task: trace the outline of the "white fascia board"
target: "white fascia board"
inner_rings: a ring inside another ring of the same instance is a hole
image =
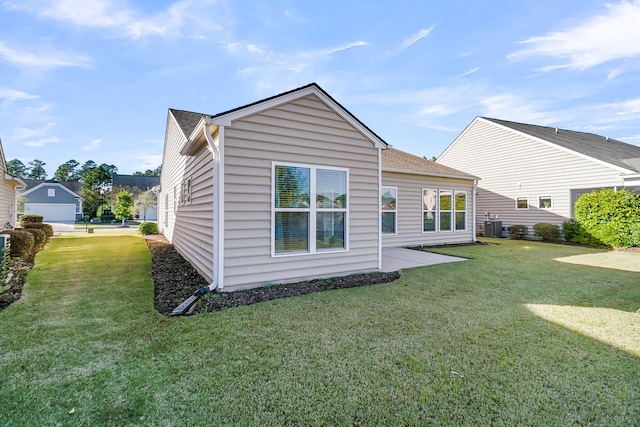
[[[477,119],[511,132],[531,140],[541,143],[545,145],[565,152],[613,169],[623,173],[636,173],[633,171],[610,163],[584,154],[575,151],[551,142],[511,128],[479,117]]]
[[[78,194],[67,188],[61,184],[59,183],[44,182],[40,184],[25,192],[21,193],[21,195],[26,196],[26,195],[31,193],[38,189],[42,188],[43,187],[57,187],[67,192],[73,196],[79,198],[83,198]]]
[[[234,111],[212,118],[212,123],[221,126],[231,126],[233,121],[264,111],[309,95],[314,94],[345,120],[371,141],[376,148],[385,149],[389,146],[365,126],[364,126],[342,107],[324,93],[313,86],[309,86],[294,92],[289,93]]]
[[[417,171],[404,169],[384,168],[383,167],[382,172],[400,173],[414,175],[426,176],[448,178],[459,179],[472,181],[477,180],[481,179],[475,176],[446,174],[430,172],[422,171]]]
[[[202,117],[180,150],[180,155],[188,155],[192,154],[193,150],[202,144],[206,143],[205,134],[204,136],[205,128],[206,118]]]

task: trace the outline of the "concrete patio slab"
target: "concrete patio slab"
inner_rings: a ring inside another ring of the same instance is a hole
[[[452,262],[465,261],[465,258],[456,257],[438,254],[422,251],[398,247],[396,248],[382,248],[382,267],[381,271],[386,272],[392,272],[404,269]]]

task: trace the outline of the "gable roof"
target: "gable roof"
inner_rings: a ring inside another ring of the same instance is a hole
[[[112,174],[112,185],[115,187],[126,187],[137,188],[143,191],[147,191],[160,184],[160,177],[156,176],[146,176],[128,175]]]
[[[316,95],[336,112],[363,134],[367,137],[379,148],[386,148],[390,146],[387,143],[343,106],[333,98],[316,83],[310,83],[310,84],[288,91],[245,105],[212,115],[201,114],[188,111],[171,109],[170,110],[185,136],[188,140],[193,132],[200,126],[200,122],[206,117],[211,119],[214,124],[219,125],[229,126],[232,121],[264,110],[308,95],[312,93]]]
[[[382,151],[382,171],[409,173],[432,176],[449,177],[467,179],[477,179],[479,178],[458,170],[402,151],[397,149],[390,148]]]
[[[24,179],[26,186],[22,191],[22,194],[26,194],[31,192],[40,187],[45,186],[54,186],[61,187],[74,195],[74,196],[81,197],[82,187],[82,183],[75,181],[56,181],[55,179],[47,180],[42,180]]]
[[[629,170],[640,172],[640,147],[595,134],[535,125],[513,122],[491,118],[482,117],[480,118],[543,140],[589,157]]]

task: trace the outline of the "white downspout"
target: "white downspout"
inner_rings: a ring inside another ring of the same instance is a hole
[[[218,126],[218,144],[216,144],[211,135],[210,127],[213,123],[210,117],[206,117],[204,135],[214,154],[213,181],[213,264],[213,282],[208,286],[209,290],[220,289],[224,288],[224,183],[224,164],[223,160],[224,152],[224,126]]]
[[[473,189],[472,196],[472,212],[473,210],[472,217],[472,227],[473,231],[472,236],[473,242],[477,242],[476,235],[477,235],[476,230],[476,206],[477,188],[477,184],[478,180],[474,179]]]
[[[382,270],[382,233],[381,229],[382,225],[381,219],[382,209],[381,205],[382,179],[382,149],[378,147],[378,199],[377,203],[378,207],[378,230],[377,228],[378,236],[378,270]]]

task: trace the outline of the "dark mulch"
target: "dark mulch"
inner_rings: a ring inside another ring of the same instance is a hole
[[[22,292],[25,282],[25,278],[29,270],[33,267],[35,257],[34,253],[24,260],[16,257],[8,259],[7,269],[2,271],[0,286],[2,290],[5,286],[9,286],[9,288],[0,293],[0,310],[2,310],[21,298]]]
[[[397,272],[392,273],[379,273],[359,274],[342,277],[304,281],[295,283],[277,285],[233,292],[211,293],[205,295],[195,307],[192,313],[199,313],[222,310],[229,308],[253,304],[264,301],[336,289],[340,289],[384,283],[394,281],[401,275]],[[152,276],[154,284],[154,303],[156,310],[167,316],[175,308],[200,288],[209,285],[186,260],[178,254],[174,247],[160,236],[151,236],[146,239],[152,258]]]

